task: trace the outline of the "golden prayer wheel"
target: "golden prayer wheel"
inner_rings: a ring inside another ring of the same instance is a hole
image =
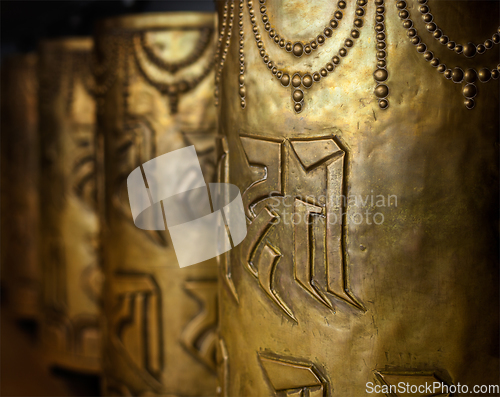
[[[37,124],[38,120],[37,97],[38,84],[37,77],[37,58],[35,53],[8,57],[2,66],[2,106],[1,161],[2,178],[1,221],[2,236],[1,243],[2,281],[6,288],[8,304],[13,315],[22,319],[36,319],[39,313],[40,271],[38,256],[38,219],[39,215],[38,200],[38,156],[39,146]]]
[[[215,142],[216,126],[213,94],[214,24],[214,14],[200,13],[169,13],[121,17],[103,21],[96,30],[96,52],[93,64],[97,82],[99,135],[105,142],[105,180],[103,236],[105,285],[103,291],[105,325],[104,348],[103,391],[105,395],[167,395],[200,396],[215,395],[215,366],[217,271],[215,259],[180,269],[168,231],[141,230],[134,225],[127,189],[127,176],[144,163],[166,153],[194,144],[207,183],[215,179]]]
[[[220,21],[216,80],[220,133],[223,137],[218,165],[222,180],[240,187],[248,222],[248,235],[243,242],[221,258],[219,291],[220,333],[218,344],[219,393],[223,396],[359,396],[446,395],[472,392],[475,385],[499,385],[498,159],[499,101],[499,3],[431,0],[306,2],[299,0],[228,0],[217,2]],[[436,386],[431,393],[420,385]]]
[[[92,93],[93,84],[89,65],[92,42],[89,38],[69,38],[42,42],[39,47],[41,170],[40,186],[41,194],[41,250],[43,278],[43,317],[41,323],[41,341],[47,356],[52,364],[77,371],[96,372],[100,370],[100,333],[98,323],[98,310],[102,280],[98,257],[99,227],[96,204],[95,102]]]

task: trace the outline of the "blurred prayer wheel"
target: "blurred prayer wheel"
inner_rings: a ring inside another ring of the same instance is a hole
[[[214,180],[216,123],[213,100],[214,14],[198,13],[172,13],[121,17],[104,21],[97,27],[94,72],[97,80],[99,136],[105,141],[105,180],[103,237],[105,282],[103,293],[105,319],[103,393],[107,395],[161,395],[206,396],[215,394],[216,293],[216,259],[180,269],[168,232],[140,229],[134,225],[127,192],[127,176],[144,163],[168,152],[194,144],[207,183]]]
[[[48,358],[52,364],[77,371],[95,372],[100,370],[100,333],[98,325],[98,305],[100,297],[101,276],[98,259],[98,246],[99,228],[96,204],[95,102],[91,92],[92,86],[89,62],[92,40],[85,38],[68,38],[42,42],[39,47],[40,83],[41,185],[41,250],[43,274],[43,316],[41,324],[41,340]]]
[[[37,58],[34,53],[24,55],[16,55],[6,59],[2,66],[1,100],[2,104],[1,163],[2,176],[1,223],[2,237],[1,242],[2,282],[6,288],[8,305],[13,315],[22,319],[35,319],[39,314],[40,273],[38,253],[38,219],[39,215],[38,194],[38,157],[39,145],[37,125],[38,120],[37,97],[38,84],[37,77]]]
[[[498,159],[499,103],[499,3],[430,0],[307,2],[301,0],[217,1],[220,23],[216,81],[219,106],[219,133],[223,136],[218,164],[223,180],[240,187],[248,221],[248,235],[242,243],[221,258],[219,291],[220,325],[218,352],[219,393],[224,396],[362,396],[373,391],[374,395],[401,396],[423,384],[437,384],[437,391],[417,395],[450,395],[443,386],[468,385],[499,385]],[[409,388],[394,390],[401,382]]]

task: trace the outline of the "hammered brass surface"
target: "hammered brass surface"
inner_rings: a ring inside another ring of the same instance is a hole
[[[223,396],[334,396],[355,397],[367,395],[367,381],[379,386],[407,382],[412,385],[436,382],[452,386],[499,385],[498,158],[499,107],[498,46],[471,59],[449,50],[432,37],[418,9],[424,1],[348,1],[342,21],[324,45],[309,56],[298,59],[274,44],[270,30],[305,42],[322,29],[337,7],[333,1],[274,0],[266,2],[266,14],[273,23],[268,32],[259,12],[262,2],[254,0],[218,1],[220,43],[219,133],[225,137],[220,145],[218,165],[222,180],[239,186],[249,222],[246,240],[221,258],[219,270],[219,301],[220,315],[218,349],[219,394]],[[498,2],[428,1],[439,26],[459,43],[480,43],[498,33]],[[455,67],[483,72],[483,79],[462,82],[451,79]],[[354,15],[362,17],[352,36]],[[330,61],[335,67],[314,74]],[[359,35],[353,46],[345,39]],[[304,95],[291,96],[297,87]],[[233,31],[228,43],[227,28]]]
[[[105,321],[103,393],[109,395],[211,396],[215,394],[215,347],[217,276],[215,259],[180,269],[168,232],[141,230],[134,225],[127,194],[127,177],[134,169],[162,154],[191,145],[195,146],[207,182],[214,181],[216,124],[213,97],[214,14],[196,13],[170,13],[122,17],[105,21],[97,28],[94,70],[97,80],[99,134],[105,143],[103,213],[105,219],[103,233],[105,285],[103,292]]]
[[[2,188],[1,205],[1,263],[2,285],[6,290],[6,296],[12,315],[22,319],[36,319],[39,314],[40,272],[38,253],[38,219],[39,215],[38,174],[38,157],[39,145],[37,126],[38,119],[37,98],[38,83],[37,78],[37,58],[34,53],[24,55],[16,55],[6,59],[2,65],[1,100],[2,117],[1,148],[1,184]]]
[[[100,333],[98,323],[98,305],[102,280],[98,262],[98,246],[99,228],[96,204],[95,147],[95,102],[91,92],[89,60],[92,41],[86,38],[70,38],[42,42],[39,47],[41,170],[40,186],[41,218],[40,250],[43,276],[43,309],[40,337],[49,360],[55,365],[78,371],[97,372],[100,368]]]

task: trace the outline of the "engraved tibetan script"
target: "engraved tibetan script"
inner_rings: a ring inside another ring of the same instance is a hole
[[[246,157],[247,174],[241,179],[246,181],[242,196],[248,222],[248,236],[240,246],[240,262],[255,277],[264,293],[285,313],[293,320],[297,321],[293,312],[276,287],[275,274],[280,262],[293,264],[293,280],[314,299],[328,308],[333,309],[330,295],[363,311],[362,306],[349,289],[348,268],[346,262],[346,178],[348,151],[337,136],[330,135],[304,139],[281,139],[241,136],[241,144]]]

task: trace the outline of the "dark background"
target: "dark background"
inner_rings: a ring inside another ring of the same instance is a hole
[[[40,1],[16,0],[0,0],[1,30],[1,57],[11,53],[32,51],[36,49],[37,43],[40,39],[64,36],[84,36],[91,35],[95,22],[103,18],[126,14],[165,11],[215,11],[215,0],[78,0]]]

